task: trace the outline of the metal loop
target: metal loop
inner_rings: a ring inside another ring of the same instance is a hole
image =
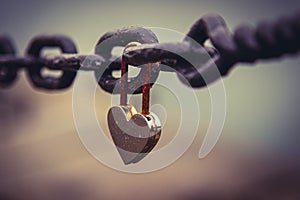
[[[203,44],[209,39],[218,53],[213,56],[211,61],[205,64],[205,72],[209,79],[206,83],[203,80],[197,70],[189,69],[182,69],[179,78],[182,76],[189,82],[192,87],[202,87],[218,79],[220,77],[212,75],[213,65],[216,65],[221,75],[222,76],[226,76],[236,63],[241,62],[252,63],[259,59],[276,58],[286,54],[292,54],[300,51],[299,32],[300,27],[298,18],[300,14],[300,12],[292,18],[282,18],[272,22],[262,22],[255,27],[245,24],[238,27],[232,34],[229,30],[223,18],[217,15],[207,15],[197,21],[191,28],[184,41],[188,41],[192,38],[206,48]],[[183,83],[188,84],[184,80]]]
[[[41,73],[42,68],[47,67],[46,65],[42,64],[37,64],[27,69],[28,71],[28,75],[31,81],[35,87],[46,89],[63,89],[69,87],[73,82],[76,76],[77,72],[71,71],[64,71],[63,69],[63,73],[60,78],[50,76],[44,77]],[[37,58],[40,58],[41,50],[45,47],[59,47],[63,53],[78,53],[75,45],[71,39],[65,36],[59,35],[47,36],[40,36],[33,38],[29,45],[29,47],[27,51],[27,55]]]
[[[149,43],[158,43],[158,39],[152,31],[148,29],[140,27],[133,27],[128,29],[123,29],[116,32],[109,32],[103,35],[99,40],[97,44],[95,49],[95,53],[104,57],[107,61],[112,63],[106,63],[109,65],[104,72],[100,69],[95,71],[95,75],[101,88],[106,91],[112,93],[120,93],[120,79],[113,77],[113,71],[120,70],[121,66],[120,57],[113,57],[112,52],[113,48],[119,46],[123,47],[129,43],[134,41],[138,42],[142,44]],[[138,94],[142,92],[143,79],[144,75],[147,71],[145,67],[141,67],[140,73],[136,77],[128,79],[128,93]],[[156,80],[159,74],[159,68],[151,69],[151,87]]]
[[[227,75],[237,62],[252,63],[260,59],[278,58],[287,54],[294,54],[300,51],[300,11],[290,17],[283,17],[271,22],[262,22],[255,26],[247,24],[242,24],[231,33],[223,18],[218,15],[207,15],[198,20],[191,28],[183,42],[158,44],[158,40],[153,32],[142,27],[130,28],[104,34],[99,40],[95,49],[95,55],[91,56],[79,55],[69,55],[76,52],[76,47],[70,39],[64,36],[40,36],[33,39],[27,51],[28,56],[16,58],[13,46],[9,38],[0,35],[0,86],[7,86],[13,83],[17,76],[18,68],[27,68],[28,75],[33,85],[40,88],[49,89],[62,89],[70,86],[75,78],[77,70],[95,71],[95,75],[101,88],[110,93],[120,93],[120,79],[113,77],[113,71],[120,70],[121,66],[121,56],[112,56],[113,47],[124,46],[129,42],[136,41],[143,44],[129,49],[123,53],[126,63],[141,68],[139,75],[129,79],[128,92],[136,94],[142,92],[143,78],[146,68],[141,65],[160,61],[160,66],[152,69],[150,80],[152,86],[156,80],[160,70],[173,72],[177,71],[178,76],[183,83],[194,88],[203,87],[223,76]],[[50,58],[40,56],[41,48],[48,47],[59,47],[63,52],[68,54]],[[53,70],[61,70],[64,74],[60,77],[45,77],[40,73],[43,67]],[[198,58],[192,62],[197,64],[196,68],[183,58],[186,56]],[[212,43],[212,48],[204,43],[208,41]],[[194,41],[200,44],[204,48],[199,48]],[[212,58],[207,58],[207,52]]]
[[[2,65],[1,67],[0,65],[0,87],[6,87],[11,86],[16,79],[17,77],[17,69],[11,66]],[[0,55],[4,55],[15,56],[15,49],[12,40],[7,36],[0,36]]]
[[[199,43],[206,48],[204,43],[208,40],[210,40],[217,52],[213,57],[211,61],[206,64],[206,72],[203,72],[202,75],[197,72],[197,70],[186,70],[182,75],[188,80],[192,87],[201,87],[205,86],[209,83],[214,81],[214,78],[220,78],[217,74],[213,75],[212,73],[213,69],[210,69],[216,64],[220,73],[222,76],[227,74],[229,70],[229,66],[236,61],[236,45],[226,24],[226,23],[222,17],[218,15],[206,15],[200,19],[192,26],[185,39],[185,41],[189,41],[189,37],[193,39]],[[206,80],[207,83],[204,82],[202,76],[207,76],[210,81]],[[210,62],[215,61],[216,63]]]

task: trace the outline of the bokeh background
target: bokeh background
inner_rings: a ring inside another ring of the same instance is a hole
[[[185,154],[171,166],[155,172],[146,174],[127,174],[110,169],[99,162],[89,154],[80,141],[74,125],[72,111],[72,88],[62,91],[49,93],[37,90],[30,85],[23,71],[13,87],[0,90],[0,199],[162,199],[300,199],[300,133],[298,120],[300,116],[299,93],[300,57],[290,56],[279,60],[275,59],[250,65],[238,65],[224,80],[227,97],[227,116],[221,138],[212,152],[204,159],[198,159],[198,152],[210,119],[210,99],[206,88],[195,91],[200,101],[201,120],[196,140]],[[76,43],[80,53],[90,53],[99,37],[106,32],[134,25],[166,28],[186,33],[194,22],[204,14],[217,13],[224,17],[231,29],[244,22],[255,24],[262,20],[271,20],[284,15],[290,15],[300,9],[300,1],[286,0],[245,1],[231,0],[216,1],[212,0],[191,0],[179,1],[175,0],[129,1],[53,1],[38,0],[18,1],[14,0],[6,1],[1,0],[0,19],[1,32],[10,35],[15,41],[19,54],[23,54],[29,41],[33,36],[46,33],[58,33],[70,36]],[[154,103],[162,103],[167,113],[166,125],[158,149],[169,142],[174,136],[177,104],[174,96],[157,88],[152,95]],[[98,89],[96,94],[97,102],[96,106],[100,124],[105,125],[105,117],[110,104],[111,95]],[[172,84],[181,84],[174,74],[169,74]]]

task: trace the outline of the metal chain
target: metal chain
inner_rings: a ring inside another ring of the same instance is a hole
[[[7,87],[13,84],[17,78],[18,72],[21,68],[25,69],[32,85],[37,88],[51,90],[68,88],[73,82],[78,70],[95,71],[95,76],[101,88],[110,93],[119,93],[120,79],[114,77],[112,72],[121,69],[121,56],[112,56],[112,49],[117,46],[125,46],[128,42],[136,41],[143,44],[136,47],[129,48],[124,54],[123,58],[130,65],[141,67],[141,71],[137,77],[129,79],[129,93],[141,93],[143,87],[136,87],[141,85],[144,69],[141,65],[158,62],[162,64],[160,69],[151,70],[151,87],[155,82],[160,71],[175,71],[183,83],[194,88],[203,87],[219,78],[221,76],[210,76],[209,80],[203,78],[211,73],[215,65],[222,76],[227,75],[234,65],[241,62],[246,63],[252,63],[260,59],[278,58],[286,54],[294,54],[300,51],[300,11],[291,17],[284,17],[272,22],[261,22],[256,27],[246,24],[239,26],[231,34],[223,18],[217,15],[207,15],[197,21],[191,28],[182,42],[174,43],[159,43],[153,31],[140,27],[132,27],[104,34],[99,40],[96,46],[94,55],[79,55],[74,43],[70,38],[60,35],[46,35],[34,37],[29,44],[25,56],[21,57],[16,56],[14,46],[11,39],[7,36],[0,36],[0,87]],[[61,49],[62,55],[51,57],[41,57],[41,50],[46,47],[56,47]],[[41,71],[44,67],[53,70],[62,70],[61,77],[43,76]],[[183,58],[186,56],[199,58],[197,68]],[[205,45],[208,40],[212,43],[213,47]],[[209,60],[205,55],[210,54]],[[202,46],[197,46],[195,42]]]

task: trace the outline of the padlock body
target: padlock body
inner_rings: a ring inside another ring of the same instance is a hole
[[[150,112],[148,115],[144,115],[137,112],[135,108],[131,105],[127,105],[125,106],[115,106],[111,108],[108,113],[107,118],[109,129],[113,140],[122,159],[125,164],[135,163],[139,161],[147,155],[154,147],[157,143],[160,137],[161,133],[161,124],[159,118],[155,114]]]

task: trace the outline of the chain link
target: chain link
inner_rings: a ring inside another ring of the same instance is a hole
[[[123,57],[128,64],[142,68],[138,76],[129,80],[129,93],[141,93],[141,85],[144,72],[143,64],[159,62],[163,65],[159,68],[151,71],[151,87],[155,82],[160,71],[177,72],[179,79],[185,84],[195,88],[203,87],[219,78],[219,76],[210,76],[209,81],[202,78],[212,72],[213,66],[217,66],[221,76],[226,76],[236,63],[252,63],[260,59],[277,58],[287,54],[294,54],[300,51],[300,11],[293,16],[281,18],[272,22],[261,22],[255,27],[249,24],[240,25],[231,33],[222,17],[217,15],[207,15],[198,20],[191,28],[182,42],[174,43],[159,43],[155,35],[151,30],[140,27],[132,27],[104,34],[99,40],[96,46],[94,55],[79,55],[74,43],[70,38],[60,35],[46,35],[34,37],[29,44],[25,56],[21,57],[16,56],[13,41],[7,36],[0,36],[0,87],[7,87],[13,84],[17,78],[18,72],[21,68],[25,69],[32,85],[37,88],[51,90],[68,88],[73,82],[78,70],[95,72],[95,76],[101,88],[110,93],[119,93],[120,79],[113,76],[113,71],[120,70],[121,64],[121,56],[112,56],[112,49],[117,46],[124,46],[133,40],[143,44],[126,50]],[[47,47],[56,47],[61,49],[62,55],[41,57],[41,50]],[[53,70],[62,70],[61,77],[43,76],[41,72],[44,67]],[[199,58],[197,67],[193,66],[182,57],[191,56]],[[206,46],[206,41],[210,41],[213,47]],[[204,56],[208,53],[212,57],[208,59]],[[195,41],[202,47],[200,48],[195,45]]]

